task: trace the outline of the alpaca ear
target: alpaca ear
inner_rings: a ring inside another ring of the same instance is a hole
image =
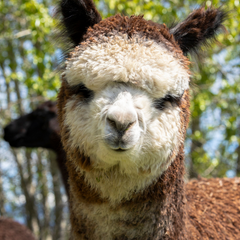
[[[101,21],[102,17],[101,19],[100,13],[97,10],[92,0],[61,0],[60,5],[60,10],[62,17],[62,23],[65,27],[68,36],[72,41],[74,43],[74,47],[78,45],[82,39],[84,34],[86,33],[88,28]]]
[[[228,14],[220,8],[216,9],[210,8],[206,9],[202,7],[197,9],[190,14],[184,21],[178,24],[174,28],[170,28],[170,32],[178,43],[184,54],[186,55],[187,53],[196,52],[201,46],[208,45],[209,40],[215,40],[216,36],[220,29],[225,29],[222,24],[227,17]]]

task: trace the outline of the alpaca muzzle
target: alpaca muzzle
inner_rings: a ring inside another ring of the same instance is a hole
[[[134,108],[131,104],[122,101],[118,101],[117,103],[111,106],[106,117],[106,126],[105,133],[106,135],[105,140],[108,145],[112,149],[116,151],[125,151],[131,148],[135,145],[139,138],[140,134],[137,114]]]

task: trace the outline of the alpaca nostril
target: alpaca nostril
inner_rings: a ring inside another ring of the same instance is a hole
[[[107,116],[107,121],[110,126],[115,129],[122,134],[131,128],[136,122],[136,121],[127,122],[123,122],[123,123],[116,120],[111,119],[108,117]]]
[[[121,135],[122,135],[132,127],[136,121],[128,123],[120,124],[122,123],[116,124],[117,128],[116,128],[120,134]]]
[[[117,125],[116,122],[108,117],[107,118],[107,122],[108,122],[111,127],[112,125],[112,127],[117,129]]]

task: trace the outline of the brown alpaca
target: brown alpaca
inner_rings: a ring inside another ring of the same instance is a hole
[[[0,217],[0,240],[36,240],[35,238],[29,229],[23,225],[19,223],[14,221],[11,219]]]
[[[239,196],[240,188],[239,179],[228,180],[224,179],[201,180],[184,184],[184,139],[189,120],[189,84],[190,78],[189,61],[186,55],[190,52],[196,52],[198,48],[212,40],[221,28],[226,15],[222,9],[200,8],[192,12],[184,21],[169,29],[166,25],[144,20],[142,16],[127,17],[118,15],[102,20],[92,0],[63,0],[59,6],[65,31],[74,47],[68,56],[62,76],[62,84],[58,98],[59,117],[63,145],[67,155],[67,166],[69,175],[70,195],[70,209],[72,230],[70,239],[115,240],[206,239],[240,239],[240,201]]]
[[[13,147],[28,147],[35,148],[40,147],[50,149],[54,151],[57,155],[56,160],[60,170],[65,188],[67,195],[69,191],[68,180],[68,175],[65,164],[66,162],[66,155],[61,142],[60,135],[60,127],[58,122],[57,113],[57,109],[56,102],[47,101],[39,105],[35,110],[30,113],[20,117],[16,119],[9,124],[4,128],[4,139]]]

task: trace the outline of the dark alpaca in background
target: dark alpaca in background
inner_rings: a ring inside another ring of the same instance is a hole
[[[68,187],[68,175],[65,164],[66,158],[65,152],[63,149],[60,137],[60,130],[58,121],[57,116],[57,109],[56,102],[47,101],[37,107],[37,109],[32,112],[21,117],[13,121],[8,125],[4,129],[4,139],[13,147],[24,147],[35,148],[40,147],[50,149],[54,151],[57,156],[56,160],[60,170],[67,195],[69,190]]]

